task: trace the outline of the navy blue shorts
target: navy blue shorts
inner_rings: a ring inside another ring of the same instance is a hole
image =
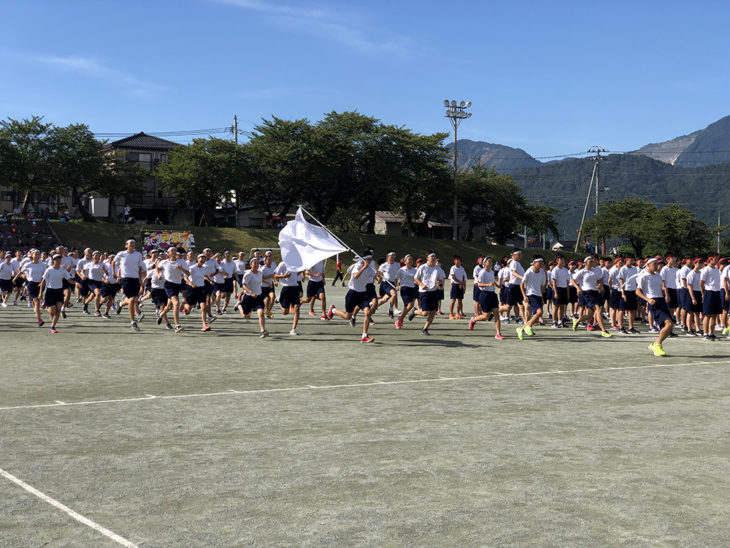
[[[99,281],[88,279],[87,281],[86,279],[86,284],[89,290],[89,291],[94,292],[98,289],[101,289],[102,285],[103,285],[101,281]]]
[[[509,293],[509,287],[505,285],[505,286],[501,287],[500,289],[499,298],[499,302],[504,305],[508,304],[507,303],[507,297]]]
[[[702,295],[701,291],[697,290],[698,291],[692,290],[695,298],[696,304],[692,304],[692,300],[691,297],[688,297],[690,312],[698,313],[703,312],[703,302]]]
[[[434,311],[438,309],[438,290],[432,290],[434,291],[419,292],[419,302],[421,310],[425,312]]]
[[[63,289],[46,289],[44,299],[44,305],[47,307],[54,307],[59,303],[63,303],[65,298]]]
[[[555,305],[564,306],[568,304],[568,287],[556,287],[557,293],[553,296],[553,301]]]
[[[29,296],[31,300],[39,297],[40,282],[34,282],[28,281],[26,284],[27,291]]]
[[[578,302],[578,298],[577,289],[571,284],[568,288],[568,299],[569,303],[576,303]]]
[[[182,284],[178,284],[168,281],[164,281],[164,289],[168,298],[177,297],[179,293],[183,290]]]
[[[472,298],[474,302],[479,302],[479,298],[481,291],[477,284],[479,282],[474,282],[472,297]]]
[[[691,307],[691,301],[689,291],[685,288],[681,288],[677,290],[678,296],[679,305],[682,309],[686,311],[690,311]]]
[[[400,294],[404,305],[408,305],[408,304],[416,301],[418,295],[417,287],[404,287],[402,286],[400,290]]]
[[[369,301],[372,301],[373,299],[377,299],[377,295],[375,287],[375,285],[371,283],[366,285],[366,289],[365,293]]]
[[[718,315],[722,313],[722,306],[721,302],[720,291],[707,291],[707,289],[704,293],[703,306],[703,313],[705,316],[714,315]]]
[[[720,292],[722,311],[726,311],[730,310],[730,302],[726,298],[725,291],[726,290],[722,289],[718,292]]]
[[[241,301],[241,307],[244,314],[248,314],[254,310],[265,310],[265,294],[263,293],[255,297],[248,295],[244,295]]]
[[[13,283],[14,286],[17,287],[22,287],[24,282],[22,278],[17,278]]]
[[[636,311],[638,307],[637,297],[635,291],[624,291],[626,299],[621,298],[619,305],[619,310],[624,311]]]
[[[661,327],[663,327],[666,320],[672,321],[672,317],[670,313],[669,308],[664,298],[655,298],[655,305],[647,304],[648,309],[652,316],[653,321]]]
[[[678,296],[677,289],[671,288],[667,288],[667,292],[669,297],[667,304],[668,308],[673,309],[678,308]]]
[[[162,307],[166,305],[168,301],[168,297],[164,288],[152,288],[150,291],[150,296],[152,301],[155,305],[158,308]]]
[[[528,295],[528,302],[531,312],[533,315],[538,312],[542,310],[543,304],[543,300],[541,296]]]
[[[71,280],[67,279],[62,279],[63,290],[75,288],[75,283]]]
[[[204,281],[203,289],[204,295],[207,296],[213,294],[215,288],[214,284],[210,282],[207,280]]]
[[[193,306],[200,303],[201,304],[205,303],[206,299],[205,288],[201,286],[195,287],[188,286],[186,293],[186,301],[188,305]]]
[[[584,297],[584,292],[581,292],[578,296],[578,304],[580,307],[584,307],[586,306],[585,295]]]
[[[371,300],[367,297],[367,292],[359,292],[349,289],[345,297],[345,309],[347,313],[353,313],[356,308],[365,309],[369,309]]]
[[[309,280],[307,284],[306,298],[310,299],[317,296],[326,294],[325,293],[324,281],[313,281]]]
[[[585,304],[587,308],[601,307],[603,301],[600,292],[597,290],[590,290],[588,291],[583,291],[582,294]]]
[[[445,295],[444,290],[443,288],[436,290],[437,298],[439,301],[443,300]]]
[[[609,307],[615,310],[618,310],[620,306],[621,296],[621,291],[616,289],[611,289]]]
[[[523,296],[520,285],[516,284],[508,286],[508,292],[506,298],[506,304],[510,306],[515,305],[521,305],[523,302]]]
[[[5,292],[10,292],[13,290],[14,286],[12,280],[13,279],[0,279],[0,291]]]
[[[145,290],[147,291],[151,291],[152,287],[151,286],[151,279],[149,278],[147,278],[144,283]]]
[[[84,280],[79,279],[76,283],[78,284],[79,288],[79,294],[84,297],[88,295],[90,290],[89,285],[89,280],[87,279],[82,279]]]
[[[462,300],[464,297],[465,290],[459,285],[457,284],[452,284],[450,290],[450,299],[453,299]]]
[[[229,293],[229,294],[234,292],[233,283],[233,278],[226,278],[223,283],[215,283],[216,291],[222,293]]]
[[[545,291],[544,298],[545,304],[554,300],[553,291],[553,287],[552,289],[551,285],[547,285]]]
[[[392,294],[391,293],[391,291],[395,291],[395,287],[392,283],[387,281],[384,281],[380,284],[379,289],[379,296],[381,297]]]
[[[480,291],[478,301],[483,312],[490,312],[495,309],[499,307],[498,299],[496,293],[492,291]]]
[[[121,286],[124,296],[128,298],[133,298],[139,296],[140,286],[140,282],[138,278],[121,278]]]
[[[119,290],[119,284],[113,283],[103,283],[101,287],[101,297],[105,298],[108,297],[114,297]]]
[[[298,286],[283,286],[280,292],[279,301],[281,308],[286,309],[296,306],[300,305],[300,291]]]

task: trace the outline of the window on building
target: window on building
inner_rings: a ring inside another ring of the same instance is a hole
[[[148,153],[139,153],[139,158],[138,160],[140,169],[149,170],[152,168],[152,154]]]
[[[13,192],[11,191],[3,191],[1,192],[0,193],[0,201],[12,201],[13,199]]]

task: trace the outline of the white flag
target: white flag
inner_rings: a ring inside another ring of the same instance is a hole
[[[286,264],[290,271],[300,271],[305,270],[334,255],[348,250],[339,242],[324,228],[311,224],[305,220],[301,208],[299,208],[294,220],[288,222],[279,235],[279,244],[282,260]]]

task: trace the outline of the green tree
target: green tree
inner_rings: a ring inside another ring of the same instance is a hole
[[[23,195],[22,212],[26,213],[33,191],[44,192],[49,191],[51,176],[50,149],[48,139],[52,124],[44,123],[42,117],[34,116],[30,119],[18,120],[10,119],[0,122],[0,140],[4,143],[0,147],[0,185],[11,187]]]
[[[460,213],[467,223],[466,240],[472,240],[475,228],[483,225],[487,227],[487,232],[498,244],[503,245],[514,232],[516,227],[526,224],[528,217],[528,205],[518,186],[509,175],[499,174],[494,168],[481,165],[477,165],[460,173],[458,179],[458,204]]]
[[[216,207],[233,203],[234,189],[242,187],[242,181],[248,177],[247,166],[244,156],[243,147],[226,140],[215,138],[208,139],[195,139],[191,145],[176,147],[169,152],[167,161],[160,164],[157,177],[162,186],[172,193],[184,199],[194,208],[201,212],[200,225],[214,226]]]
[[[656,239],[654,225],[656,210],[654,205],[638,198],[630,198],[622,201],[606,204],[600,207],[598,214],[584,223],[584,234],[593,231],[596,239],[620,238],[630,245],[637,256],[642,256],[646,246]]]

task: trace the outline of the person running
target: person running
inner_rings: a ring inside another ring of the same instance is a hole
[[[478,278],[479,274],[483,268],[484,257],[480,255],[481,256],[477,257],[476,264],[472,272],[473,290],[472,296],[473,300],[473,308],[475,317],[480,315],[481,311],[479,302],[479,298],[481,291],[478,285]]]
[[[339,254],[337,254],[336,263],[336,273],[334,278],[332,282],[332,287],[334,287],[339,279],[341,282],[341,286],[344,287],[345,283],[342,268],[342,263]]]
[[[553,288],[553,322],[552,327],[557,328],[562,328],[564,319],[567,317],[567,307],[569,300],[568,288],[570,284],[571,275],[569,270],[566,266],[565,256],[559,254],[556,257],[556,265],[551,274],[551,278],[550,282]]]
[[[637,316],[638,306],[635,293],[638,275],[640,272],[637,266],[633,265],[634,259],[631,255],[624,257],[624,265],[619,271],[618,277],[621,288],[621,299],[619,303],[619,319],[618,323],[621,334],[637,334],[640,332],[633,327]],[[628,331],[624,326],[623,321],[625,313],[628,317]]]
[[[361,309],[364,314],[361,342],[370,343],[374,341],[373,337],[369,336],[368,329],[370,324],[371,308],[372,302],[367,292],[367,286],[372,283],[378,273],[372,265],[372,252],[368,249],[362,255],[359,261],[349,267],[347,273],[350,277],[348,284],[349,289],[345,297],[345,311],[338,310],[335,305],[331,305],[327,315],[331,319],[336,316],[349,321],[351,326],[355,327],[354,316]]]
[[[650,258],[645,265],[645,270],[639,277],[636,291],[637,297],[646,302],[654,322],[661,327],[660,331],[655,341],[649,345],[649,349],[653,352],[655,356],[667,356],[661,344],[672,334],[673,324],[670,310],[665,299],[666,291],[665,281],[657,270],[659,261],[655,258]]]
[[[529,307],[530,313],[524,325],[517,328],[516,331],[519,339],[523,341],[525,333],[529,336],[534,336],[534,332],[531,327],[543,317],[543,296],[547,282],[547,276],[545,270],[544,258],[538,255],[535,255],[529,269],[525,271],[520,283],[521,290],[526,307]]]
[[[199,305],[201,310],[202,332],[209,332],[211,329],[210,323],[216,319],[209,313],[208,306],[208,299],[209,295],[206,295],[206,282],[212,283],[212,278],[214,274],[210,274],[210,268],[206,266],[209,257],[205,253],[201,253],[196,258],[196,263],[192,266],[188,268],[188,274],[186,278],[188,287],[184,312],[187,316],[195,305]]]
[[[37,250],[31,250],[30,262],[24,262],[21,272],[16,275],[16,283],[21,277],[25,279],[25,286],[29,299],[33,307],[39,328],[45,324],[41,316],[41,297],[40,286],[43,279],[43,275],[48,267],[48,265],[40,260],[42,254]]]
[[[167,317],[162,315],[163,310],[165,310],[169,302],[167,294],[165,290],[165,280],[163,271],[157,268],[161,261],[159,253],[155,255],[155,262],[151,264],[146,276],[150,281],[150,298],[154,304],[157,323],[160,326],[164,320],[167,329],[172,330],[173,328],[167,319]]]
[[[453,258],[454,263],[450,270],[448,278],[450,282],[450,312],[449,319],[464,319],[463,304],[463,300],[465,292],[467,276],[466,272],[462,265],[462,257],[456,254]]]
[[[608,301],[611,330],[619,331],[621,328],[619,324],[620,317],[621,287],[619,279],[619,273],[624,264],[623,259],[624,258],[618,257],[614,259],[613,264],[609,270],[609,301]]]
[[[418,269],[414,277],[414,281],[419,288],[419,297],[420,309],[411,311],[408,317],[411,321],[415,314],[425,317],[426,321],[421,331],[423,335],[430,335],[429,329],[434,319],[438,309],[438,291],[439,287],[443,287],[444,280],[446,276],[442,269],[438,264],[435,252],[432,251],[427,254],[426,263],[421,265]]]
[[[283,261],[275,268],[274,279],[280,281],[282,286],[279,297],[279,302],[282,314],[285,315],[292,313],[292,325],[290,331],[290,335],[297,336],[299,334],[297,330],[300,314],[300,305],[301,301],[299,285],[301,278],[299,272],[292,272]],[[258,261],[255,255],[252,259]]]
[[[59,253],[53,255],[52,260],[52,266],[45,270],[40,287],[41,294],[45,288],[44,300],[44,304],[51,317],[50,333],[57,334],[57,323],[61,315],[61,311],[64,301],[64,286],[63,282],[72,279],[68,269],[62,266],[63,255]]]
[[[515,319],[517,323],[521,323],[525,321],[525,311],[523,305],[523,296],[520,288],[520,284],[524,273],[524,268],[521,264],[522,255],[522,251],[518,249],[513,252],[507,266],[509,274],[509,278],[506,285],[506,307],[507,321],[510,317],[510,312],[514,307]]]
[[[101,260],[101,253],[95,250],[91,255],[92,258],[90,262],[86,262],[78,272],[82,274],[85,284],[88,290],[88,294],[83,304],[84,311],[88,311],[89,304],[93,301],[95,310],[94,315],[99,318],[102,315],[100,310],[102,298],[101,293],[104,283],[104,278],[109,276],[110,273],[107,267]]]
[[[705,265],[704,260],[696,257],[693,261],[693,267],[687,275],[685,280],[687,284],[689,292],[689,296],[690,308],[687,314],[687,321],[690,326],[694,324],[697,329],[690,331],[694,334],[705,335],[702,319],[703,304],[701,286],[701,271]]]
[[[377,305],[379,307],[389,302],[388,317],[393,318],[401,312],[398,308],[398,299],[396,287],[396,278],[401,267],[400,263],[396,262],[396,252],[391,250],[386,254],[386,261],[379,266],[378,271],[381,277],[381,281],[379,289],[379,299]]]
[[[659,273],[662,279],[664,291],[665,300],[670,312],[673,322],[679,321],[679,305],[677,279],[678,268],[675,255],[669,254],[665,257],[666,264]]]
[[[605,330],[601,313],[602,313],[600,292],[603,288],[603,272],[598,268],[594,257],[590,256],[585,258],[585,268],[576,272],[571,281],[580,297],[582,294],[585,304],[585,315],[573,319],[572,326],[573,332],[577,331],[578,326],[582,320],[587,322],[589,331],[593,331],[592,324],[593,320],[597,323],[603,337],[610,338],[611,334]]]
[[[130,321],[130,327],[135,331],[139,331],[138,323],[143,317],[139,310],[138,301],[141,287],[140,280],[145,278],[145,273],[143,257],[136,249],[136,241],[133,237],[126,241],[126,249],[116,254],[113,264],[112,275],[120,285],[125,298],[116,310],[119,315],[122,307],[126,305],[128,309]]]
[[[221,315],[227,313],[227,308],[229,304],[231,296],[234,292],[234,282],[236,275],[236,264],[232,259],[230,251],[227,248],[223,253],[222,257],[218,264],[219,271],[216,275],[216,314]],[[223,303],[221,307],[221,300]]]
[[[262,272],[258,259],[252,257],[249,262],[250,268],[245,271],[242,282],[242,297],[240,307],[242,313],[248,317],[252,311],[256,311],[258,318],[260,330],[260,337],[265,338],[269,336],[268,332],[265,325],[265,296],[262,289]]]
[[[687,282],[687,275],[692,271],[693,265],[693,259],[689,256],[684,256],[677,273],[678,302],[680,309],[680,316],[678,319],[680,326],[685,336],[696,336],[691,329],[691,323],[688,318],[691,312],[691,288]]]
[[[92,262],[92,252],[91,248],[85,248],[83,252],[82,258],[78,259],[76,266],[76,278],[75,276],[76,291],[79,298],[77,301],[85,303],[90,292],[86,278],[84,269],[85,265]],[[90,313],[87,306],[83,306],[83,313],[88,315]]]
[[[321,303],[321,320],[328,320],[326,304],[325,287],[325,281],[324,262],[320,261],[305,271],[305,275],[308,279],[306,291],[306,297],[302,298],[300,304],[310,304],[309,316],[314,316],[318,315],[314,311],[314,303],[318,298]]]
[[[172,247],[167,250],[167,258],[159,262],[156,266],[157,273],[164,279],[163,287],[168,300],[166,305],[162,310],[158,319],[158,324],[165,320],[166,325],[170,325],[167,315],[170,310],[173,310],[174,329],[175,333],[179,333],[183,329],[179,319],[180,305],[179,296],[181,291],[183,291],[183,281],[190,273],[188,265],[184,259],[180,258],[176,249]]]
[[[718,256],[710,256],[707,261],[706,266],[701,270],[700,277],[700,290],[702,294],[703,312],[703,339],[708,340],[715,341],[716,337],[714,333],[718,318],[722,311],[720,291],[722,286],[720,273],[717,267]]]
[[[262,274],[262,289],[265,301],[265,316],[270,319],[274,317],[273,310],[273,306],[276,300],[276,282],[274,278],[275,272],[277,265],[273,260],[273,255],[271,251],[267,251],[264,257],[264,262],[261,268]]]
[[[480,313],[471,318],[469,325],[470,330],[474,329],[476,322],[483,321],[489,321],[490,318],[494,318],[496,334],[494,339],[502,340],[499,310],[499,303],[496,292],[497,282],[493,268],[494,266],[494,260],[490,257],[482,258],[481,265],[482,267],[474,284],[480,292],[477,298]]]
[[[240,251],[237,256],[237,258],[233,261],[236,265],[235,274],[235,279],[237,287],[236,291],[239,292],[242,290],[242,284],[243,276],[247,268],[247,264],[248,262],[243,251]]]
[[[13,281],[18,274],[17,266],[12,262],[13,258],[12,254],[8,253],[4,253],[4,257],[0,265],[0,303],[3,308],[7,308],[7,301],[14,289]]]
[[[400,291],[401,300],[403,304],[403,308],[395,322],[396,329],[401,329],[404,323],[404,319],[414,307],[418,297],[418,292],[414,281],[414,277],[416,273],[413,257],[408,253],[404,258],[404,266],[399,269],[396,278],[396,287],[399,287]]]

